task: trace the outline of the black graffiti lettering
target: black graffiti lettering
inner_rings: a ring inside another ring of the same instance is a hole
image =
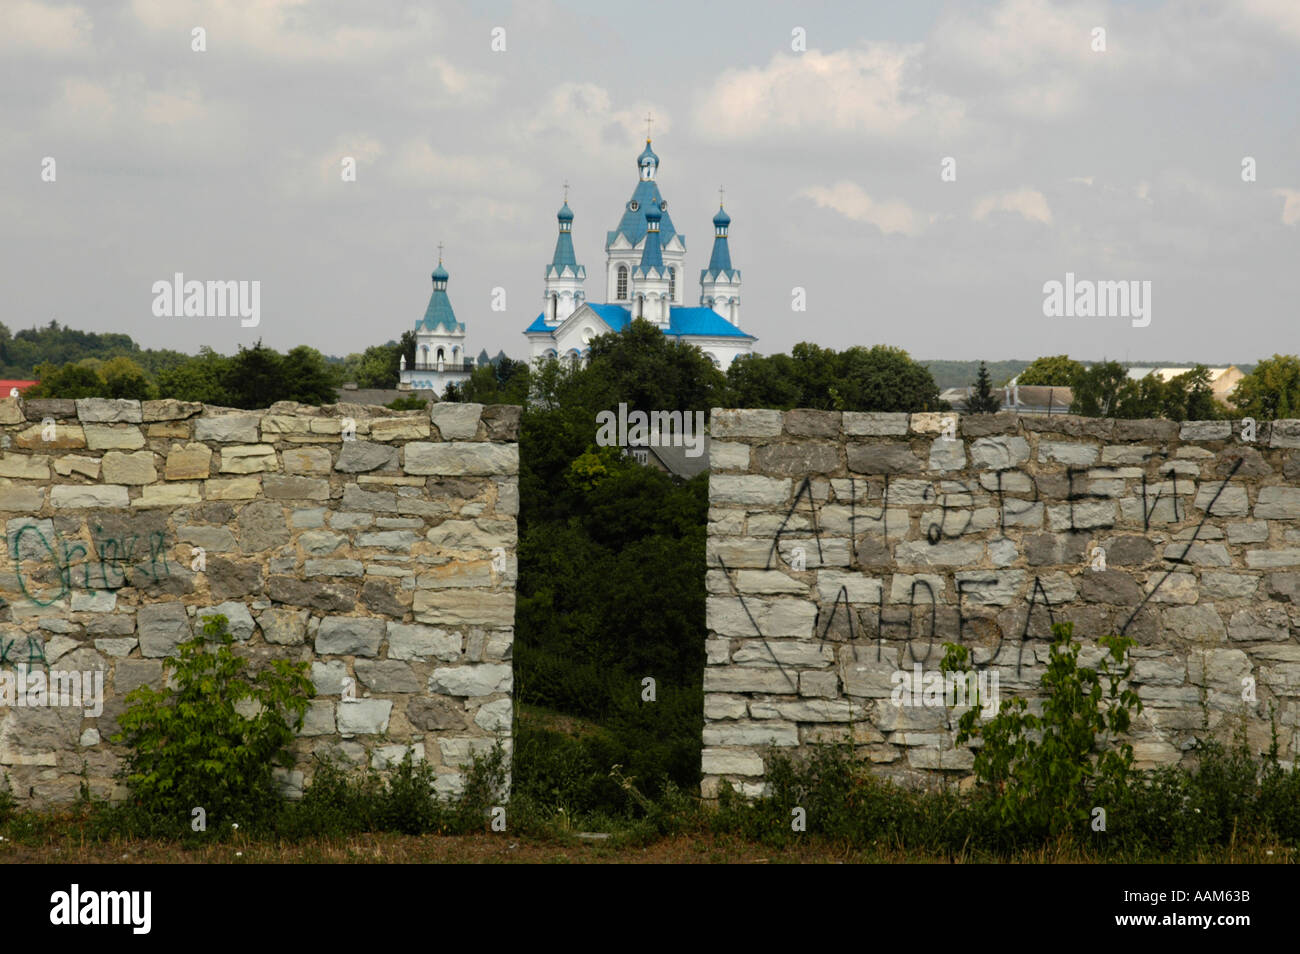
[[[1075,501],[1102,499],[1109,499],[1106,495],[1086,490],[1076,492],[1074,488],[1075,476],[1081,474],[1087,474],[1089,468],[1078,468],[1070,465],[1066,470],[1067,482],[1067,493],[1066,497],[1069,507],[1069,531],[1078,532],[1082,530],[1109,529],[1113,527],[1113,523],[1094,525],[1084,528],[1079,527],[1076,522]]]
[[[1182,553],[1176,558],[1165,558],[1176,565],[1187,562],[1186,558],[1206,522],[1209,518],[1215,504],[1231,479],[1244,462],[1244,457],[1238,457],[1206,507],[1204,515],[1198,523]],[[1143,608],[1176,569],[1172,567],[1164,572],[1150,592],[1143,597],[1119,630],[1119,635],[1125,635],[1129,627]]]
[[[774,557],[779,556],[779,544],[783,535],[796,533],[786,527],[794,515],[800,501],[806,494],[809,504],[813,534],[817,545],[818,563],[822,562],[821,536],[817,516],[817,508],[809,478],[805,477],[799,487],[790,506],[784,514],[782,521],[773,537],[765,568],[772,569]]]
[[[996,484],[995,493],[998,499],[999,521],[1000,530],[1005,534],[1007,516],[1016,517],[1029,512],[1040,499],[1037,483],[1033,478],[1026,474],[1031,490],[1032,496],[1028,501],[1024,501],[1024,507],[1017,509],[1011,508],[1005,495],[1006,492],[1003,485],[1003,474],[1009,472],[1000,470],[996,472]],[[1025,474],[1018,470],[1014,472]],[[1016,501],[1020,498],[1011,498]]]
[[[997,579],[965,579],[956,581],[958,620],[958,626],[957,643],[965,643],[965,630],[968,619],[964,612],[964,596],[968,587],[972,588],[982,586],[993,585],[997,584]],[[996,657],[1001,645],[1001,636],[999,636],[999,642],[992,655],[990,661]],[[973,665],[974,660],[972,655],[971,661]]]
[[[840,605],[843,605],[848,624],[850,643],[856,639],[853,616],[849,602],[847,585],[842,585],[833,604],[825,626],[821,631],[820,639],[823,644],[838,613]],[[817,620],[821,615],[821,608],[819,604],[817,612]],[[817,622],[816,619],[814,624],[816,632]]]
[[[1162,489],[1151,498],[1148,493],[1148,475],[1144,472],[1141,478],[1141,484],[1143,523],[1144,531],[1149,531],[1151,526],[1151,518],[1161,499],[1170,495]],[[1173,522],[1177,523],[1183,519],[1179,511],[1179,501],[1177,493],[1177,474],[1173,471],[1168,471],[1172,479],[1172,488]],[[1143,455],[1143,463],[1154,459],[1163,460],[1168,459],[1168,454],[1164,452],[1154,452]]]
[[[1044,589],[1043,582],[1040,577],[1034,577],[1034,589],[1030,594],[1030,608],[1024,612],[1024,627],[1021,631],[1021,644],[1015,652],[1015,675],[1021,675],[1021,664],[1024,657],[1024,641],[1030,637],[1030,624],[1034,616],[1034,608],[1039,600],[1039,593],[1043,594],[1043,606],[1048,612],[1048,634],[1052,633],[1052,626],[1056,625],[1056,613],[1052,613],[1052,600],[1048,599],[1048,591]]]
[[[909,608],[908,631],[908,655],[912,662],[924,664],[928,661],[932,653],[937,626],[937,610],[934,591],[929,582],[925,580],[914,580],[911,588]],[[926,654],[923,659],[917,659],[915,655],[912,628],[916,618],[916,596],[918,587],[924,587],[929,596],[930,612],[930,629]]]
[[[947,493],[940,495],[933,492],[933,487],[927,486],[922,496],[922,500],[930,500],[932,495],[939,505],[941,513],[938,523],[931,522],[926,529],[927,540],[932,545],[936,545],[942,538],[955,539],[965,533],[970,526],[973,518],[972,510],[966,508],[951,506],[948,499],[951,495]],[[950,511],[957,512],[965,512],[966,520],[956,532],[946,531],[947,516]],[[974,496],[974,492],[965,482],[959,482],[963,494]]]
[[[4,665],[11,662],[10,655],[14,645],[14,639],[6,640],[0,639],[0,666]]]
[[[850,487],[850,516],[849,520],[851,556],[850,565],[856,567],[858,550],[857,541],[857,524],[859,520],[874,522],[879,524],[882,537],[888,540],[888,504],[890,481],[890,475],[886,474],[884,477],[879,516],[873,516],[868,512],[861,515],[857,514],[856,499],[856,481],[854,477],[849,477]],[[868,482],[868,493],[870,489],[870,482]]]
[[[780,662],[759,626],[735,583],[730,570],[719,555],[717,561],[724,574],[732,593],[738,600],[756,634],[760,638],[772,661],[781,672],[793,692],[798,692],[798,683]]]

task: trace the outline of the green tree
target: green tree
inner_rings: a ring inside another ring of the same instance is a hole
[[[995,413],[1001,410],[1002,404],[1001,395],[995,393],[992,387],[988,370],[985,362],[981,361],[973,391],[967,399],[966,404],[967,412],[972,414]]]
[[[785,409],[801,407],[829,410],[872,411],[922,411],[942,409],[938,389],[928,369],[915,361],[902,349],[879,345],[869,348],[855,346],[840,352],[805,342],[795,345],[790,355],[750,356],[734,362],[728,373],[723,405]]]
[[[337,394],[329,368],[320,352],[308,346],[301,345],[288,352],[282,363],[282,381],[284,388],[281,396],[276,400],[291,400],[306,404],[316,405],[333,404],[337,402]]]
[[[1017,384],[1027,386],[1050,386],[1073,387],[1075,382],[1085,370],[1080,362],[1070,359],[1068,355],[1038,357],[1018,375]]]
[[[355,372],[355,381],[360,388],[388,389],[396,387],[399,380],[399,363],[400,351],[396,343],[390,341],[388,344],[368,347],[359,358]],[[408,368],[413,365],[408,359]]]
[[[789,409],[799,406],[802,394],[796,375],[793,359],[788,355],[779,353],[770,356],[742,355],[732,362],[726,373],[726,396],[721,403],[727,407]]]
[[[1080,415],[1094,417],[1114,417],[1124,388],[1128,382],[1126,369],[1119,362],[1099,362],[1078,376],[1073,386],[1073,401],[1070,412]]]
[[[1270,358],[1261,360],[1252,371],[1239,381],[1229,400],[1243,416],[1249,416],[1259,420],[1290,419],[1300,414],[1300,356],[1275,354]]]
[[[219,354],[207,346],[201,346],[199,354],[178,365],[159,371],[156,377],[156,389],[159,397],[187,401],[201,402],[219,406],[236,406],[226,387],[231,363],[231,358]]]
[[[252,348],[240,347],[239,351],[231,360],[223,383],[230,397],[232,406],[245,409],[257,409],[266,408],[280,399],[285,392],[283,357],[273,349],[264,347],[259,339]]]
[[[530,370],[527,363],[506,358],[495,364],[483,364],[475,368],[470,378],[459,385],[449,385],[444,400],[486,404],[509,404],[522,405],[526,403],[530,384]]]
[[[118,399],[148,400],[154,396],[154,387],[145,371],[133,359],[120,355],[104,362],[99,372],[105,383],[105,396]]]
[[[57,367],[51,364],[41,364],[34,370],[40,383],[27,391],[27,398],[56,398],[73,399],[107,396],[107,387],[103,379],[94,369],[78,364],[67,364],[61,367]]]

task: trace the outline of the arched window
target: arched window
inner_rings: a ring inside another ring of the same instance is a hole
[[[620,265],[617,270],[616,289],[616,300],[626,300],[628,295],[628,268],[624,265]]]
[[[669,288],[668,293],[670,301],[675,301],[675,284],[676,272],[675,267],[669,269]]]
[[[444,349],[441,347],[439,347],[436,352],[436,359],[439,363],[444,361]]]

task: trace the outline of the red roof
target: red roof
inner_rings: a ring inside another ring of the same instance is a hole
[[[10,397],[13,389],[17,389],[20,394],[26,390],[38,384],[38,380],[14,380],[0,379],[0,397]]]

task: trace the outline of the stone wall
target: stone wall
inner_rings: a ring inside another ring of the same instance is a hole
[[[436,404],[428,411],[402,413],[357,405],[311,407],[280,403],[267,411],[243,412],[172,401],[30,401],[0,400],[0,514],[7,540],[0,566],[0,691],[24,668],[103,679],[102,711],[71,705],[20,705],[11,697],[0,710],[0,766],[18,797],[42,805],[76,797],[84,765],[93,793],[118,796],[122,748],[109,743],[130,688],[161,680],[163,658],[200,627],[206,611],[226,614],[240,651],[257,665],[275,657],[308,662],[318,693],[296,745],[297,769],[281,778],[290,794],[300,791],[317,754],[384,768],[410,751],[435,766],[440,793],[456,793],[472,753],[487,751],[499,735],[510,748],[519,407]]]
[[[1300,706],[1300,423],[1223,422],[1114,421],[1082,418],[715,410],[712,419],[703,767],[705,795],[714,794],[723,778],[750,794],[762,789],[763,753],[771,745],[792,752],[819,742],[850,740],[881,773],[920,779],[941,770],[966,775],[973,759],[968,749],[954,749],[955,710],[895,693],[920,665],[924,674],[938,669],[945,641],[971,646],[976,668],[999,677],[1001,694],[1035,695],[1047,659],[1051,621],[1070,621],[1085,644],[1080,662],[1097,664],[1096,637],[1119,632],[1135,638],[1133,684],[1145,706],[1132,729],[1139,766],[1168,765],[1186,757],[1195,735],[1225,734],[1244,723],[1256,752],[1269,746],[1269,710],[1275,707],[1282,759],[1296,758]]]

